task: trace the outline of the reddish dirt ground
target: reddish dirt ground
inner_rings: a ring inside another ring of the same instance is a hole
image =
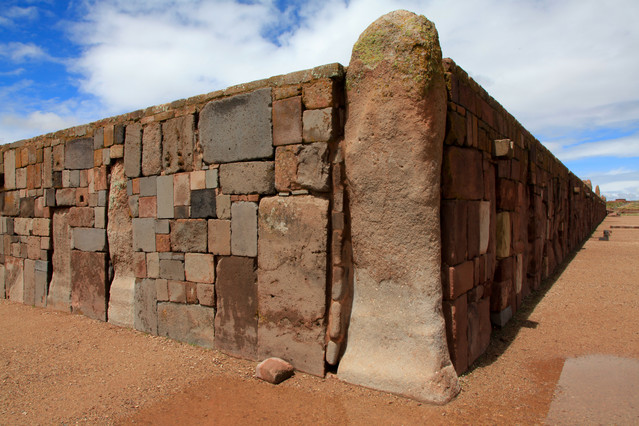
[[[528,298],[522,308],[504,329],[493,331],[490,348],[461,379],[462,393],[446,407],[434,406],[343,383],[332,376],[322,379],[299,373],[276,387],[253,378],[255,363],[228,357],[220,353],[113,326],[83,317],[34,308],[0,299],[0,424],[58,424],[62,423],[119,424],[229,424],[245,423],[310,424],[389,424],[448,423],[498,424],[513,423],[544,424],[565,359],[583,355],[604,354],[639,359],[639,325],[635,319],[639,308],[639,229],[614,229],[610,241],[599,241],[602,231],[613,225],[639,225],[639,216],[608,217],[555,280]]]

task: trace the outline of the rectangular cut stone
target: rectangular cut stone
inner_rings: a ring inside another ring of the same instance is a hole
[[[139,194],[141,197],[156,196],[157,192],[157,176],[147,176],[149,177],[139,178]]]
[[[274,162],[268,161],[263,162],[249,162],[226,164],[222,164],[219,169],[220,183],[223,194],[271,194],[275,193],[275,173]]]
[[[474,149],[462,148],[454,146],[445,146],[442,169],[442,190],[443,198],[448,199],[480,200],[483,196],[484,189],[483,180],[483,166],[482,155],[480,151]]]
[[[185,277],[187,281],[203,283],[208,283],[210,284],[215,282],[215,271],[214,256],[209,254],[191,253],[185,253],[185,260],[184,265],[185,273]]]
[[[197,305],[189,305],[166,302],[158,303],[158,335],[164,336],[191,344],[209,348],[213,348],[214,342],[214,322],[215,312],[214,308]]]
[[[197,252],[204,253],[207,251],[207,221],[203,219],[178,219],[171,224],[171,250],[176,252],[189,253]]]
[[[468,259],[472,259],[479,255],[480,249],[480,224],[479,220],[480,210],[480,201],[469,201],[467,204],[467,245],[468,243],[467,252]]]
[[[216,209],[215,205],[216,197],[216,193],[215,189],[199,189],[191,192],[191,218],[216,218]]]
[[[127,177],[132,178],[139,177],[141,172],[142,125],[135,123],[126,126],[126,131],[124,145],[125,150],[124,161],[125,173]],[[110,158],[116,158],[111,151]]]
[[[273,155],[271,124],[271,88],[266,88],[247,93],[209,102],[200,112],[199,125],[200,142],[202,146],[204,163],[223,163],[268,158]]]
[[[186,115],[186,116],[170,119],[162,124],[163,141],[162,144],[162,165],[165,173],[176,173],[180,171],[191,171],[193,168],[193,150],[195,138],[194,136],[195,124],[193,115]]]
[[[191,192],[190,187],[190,173],[180,173],[174,175],[174,195],[173,202],[174,206],[187,206],[191,204],[190,196]]]
[[[11,256],[5,256],[5,286],[6,298],[15,302],[23,303],[24,299],[24,259]]]
[[[150,123],[144,127],[142,137],[142,173],[144,176],[159,175],[162,169],[161,154],[162,156],[162,129],[160,123]]]
[[[208,220],[208,251],[216,255],[231,255],[231,221],[227,220]]]
[[[165,218],[174,218],[174,206],[173,202],[174,198],[174,180],[173,176],[169,175],[167,176],[158,176],[156,180],[157,186],[157,215],[158,219]]]
[[[190,173],[190,188],[192,191],[195,190],[206,189],[206,170],[198,170]]]
[[[23,286],[23,299],[22,303],[29,305],[35,305],[35,260],[29,259],[24,259]]]
[[[94,223],[94,217],[95,217],[93,209],[89,207],[73,207],[69,209],[69,222],[70,226],[75,227],[93,227]]]
[[[232,204],[231,237],[231,251],[233,255],[254,257],[257,256],[258,228],[257,212],[258,208],[256,203],[248,202],[238,202]]]
[[[156,280],[152,279],[138,279],[135,283],[134,308],[134,325],[135,329],[154,335],[158,335],[158,321],[156,303],[157,305],[156,288]]]
[[[273,102],[273,145],[275,146],[302,143],[302,107],[301,96],[298,96]]]
[[[105,251],[106,247],[106,229],[86,228],[73,228],[73,248],[78,250],[90,252],[101,251]]]
[[[93,167],[93,140],[89,138],[84,138],[82,139],[78,139],[67,142],[65,148],[65,162],[64,160],[65,169],[89,169]]]
[[[107,305],[107,254],[98,252],[86,252],[75,250],[71,250],[71,282],[72,286],[71,301],[72,312],[80,313],[91,318],[106,321]]]
[[[467,330],[468,326],[467,303],[467,297],[464,295],[455,300],[443,302],[443,309],[446,325],[446,330],[448,346],[452,362],[455,367],[457,374],[461,374],[468,369],[468,341]]]
[[[304,142],[327,142],[333,140],[336,135],[337,137],[336,122],[336,117],[335,110],[329,107],[330,108],[303,111],[303,138]]]
[[[216,214],[219,219],[231,219],[231,200],[230,195],[219,194],[216,198]]]
[[[476,303],[468,304],[468,362],[470,366],[479,356],[485,352],[490,342],[490,338],[492,327],[490,317],[490,302],[489,298],[485,298]]]
[[[185,277],[184,263],[180,260],[160,259],[159,264],[159,277],[165,279],[169,280],[173,280],[184,281]]]
[[[16,165],[15,150],[6,150],[3,157],[4,159],[4,187],[7,189],[16,189],[16,175],[15,173],[16,169]]]
[[[474,271],[475,269],[473,261],[468,261],[453,267],[449,267],[443,283],[445,287],[444,290],[444,297],[451,300],[457,299],[458,297],[472,289],[474,284]]]
[[[481,201],[479,207],[479,226],[480,254],[485,254],[488,249],[490,234],[491,203],[488,201]]]
[[[218,169],[210,169],[205,171],[205,188],[217,188],[218,186]]]
[[[324,319],[326,312],[326,287],[328,220],[328,201],[311,196],[274,197],[261,200],[259,214],[260,251],[258,257],[258,294],[259,314],[258,337],[258,357],[262,359],[272,355],[288,360],[299,370],[316,375],[324,375],[324,346],[326,331]]]
[[[217,313],[215,319],[215,348],[230,355],[256,360],[257,356],[258,313],[257,278],[255,260],[251,258],[230,256],[222,258],[218,263],[217,270],[218,279],[216,284],[217,304]]]
[[[497,214],[496,219],[496,253],[498,258],[504,258],[510,256],[511,250],[511,227],[510,214],[507,212],[502,212]]]
[[[467,202],[456,200],[441,200],[441,228],[442,250],[442,260],[445,264],[450,265],[458,264],[466,260],[467,254]]]
[[[151,218],[132,218],[133,240],[133,247],[135,251],[155,252],[155,219]]]
[[[35,306],[42,307],[46,306],[47,293],[48,287],[48,266],[49,262],[38,260],[36,261],[35,278],[35,301],[34,299]],[[46,265],[43,267],[38,267],[38,263]]]
[[[56,205],[61,207],[62,206],[74,206],[76,201],[76,188],[64,188],[56,190]]]

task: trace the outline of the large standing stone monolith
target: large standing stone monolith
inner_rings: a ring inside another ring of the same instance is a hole
[[[354,298],[347,347],[338,369],[338,375],[346,381],[435,403],[446,403],[459,391],[456,374],[448,353],[442,307],[439,206],[441,162],[446,119],[446,91],[437,32],[433,24],[424,17],[405,11],[395,11],[380,18],[368,27],[355,44],[347,76],[347,117],[345,131],[345,163],[351,216],[354,274]]]

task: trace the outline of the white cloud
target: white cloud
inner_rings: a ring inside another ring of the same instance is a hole
[[[639,157],[639,132],[629,136],[615,139],[611,139],[577,144],[567,147],[565,147],[560,144],[550,144],[550,148],[554,155],[562,161],[574,160],[592,157],[616,157],[620,158],[635,157]]]
[[[0,117],[0,127],[3,131],[0,134],[0,144],[12,142],[23,138],[24,127],[31,129],[38,134],[42,134],[76,125],[81,124],[76,117],[70,116],[64,116],[51,112],[35,111],[26,115],[14,114],[2,114]]]
[[[14,19],[19,19],[24,18],[29,19],[33,19],[37,18],[38,14],[37,8],[32,6],[26,7],[13,6],[9,8],[5,11],[4,16]]]
[[[49,60],[54,61],[55,59],[48,54],[40,47],[33,43],[10,42],[5,44],[0,44],[0,57],[5,57],[14,62],[21,63],[30,60]]]

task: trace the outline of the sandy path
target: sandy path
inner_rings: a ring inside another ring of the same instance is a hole
[[[613,225],[639,225],[639,215],[618,218],[607,218],[552,285],[532,296],[505,329],[494,332],[489,350],[462,379],[463,391],[456,400],[444,407],[431,406],[342,383],[332,377],[322,379],[300,374],[278,386],[272,386],[253,378],[254,363],[227,357],[219,353],[116,327],[82,317],[29,307],[0,300],[0,424],[51,424],[86,422],[93,424],[127,423],[146,424],[235,424],[239,422],[335,424],[485,423],[544,423],[565,359],[588,354],[607,354],[639,359],[639,323],[636,318],[639,307],[639,229],[615,229],[610,241],[599,241],[602,231]]]

